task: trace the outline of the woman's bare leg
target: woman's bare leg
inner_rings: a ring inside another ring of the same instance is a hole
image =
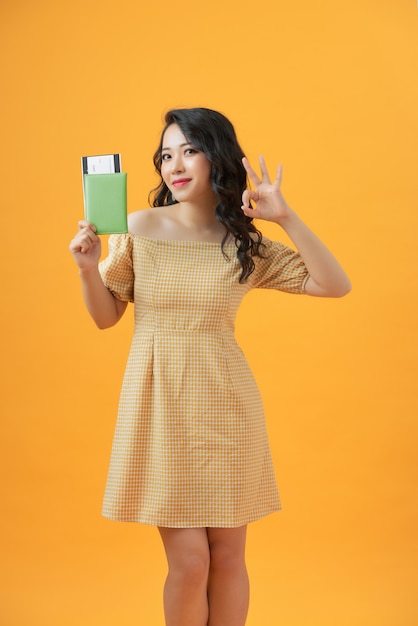
[[[164,606],[166,622],[166,626],[207,626],[208,620],[208,611],[207,588],[210,557],[207,532],[205,528],[183,529],[159,528],[167,558],[169,570],[164,589]]]
[[[208,586],[209,616],[208,626],[244,626],[248,612],[249,598],[249,583],[245,560],[246,526],[236,528],[211,528],[207,529],[210,553],[210,565]]]

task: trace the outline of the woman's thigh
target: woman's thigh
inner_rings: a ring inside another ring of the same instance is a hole
[[[208,571],[210,557],[207,528],[159,528],[167,558],[169,569],[173,571],[185,571],[196,570],[196,573],[203,573]]]

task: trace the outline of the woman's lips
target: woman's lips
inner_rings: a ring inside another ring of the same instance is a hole
[[[177,179],[172,183],[174,187],[181,187],[185,185],[190,182],[191,179],[187,178],[182,178],[184,179]]]

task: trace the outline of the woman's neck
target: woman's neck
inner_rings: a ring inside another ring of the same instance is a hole
[[[217,220],[215,212],[216,206],[213,205],[199,206],[189,203],[180,203],[170,206],[164,207],[163,211],[165,215],[164,225],[164,229],[171,233],[173,238],[178,239],[192,239],[208,241],[221,241],[226,233],[226,228]]]

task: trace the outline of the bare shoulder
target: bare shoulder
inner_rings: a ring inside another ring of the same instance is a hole
[[[128,225],[129,231],[133,234],[148,237],[159,237],[163,228],[164,222],[166,218],[165,215],[164,207],[153,207],[134,212],[128,215]]]

